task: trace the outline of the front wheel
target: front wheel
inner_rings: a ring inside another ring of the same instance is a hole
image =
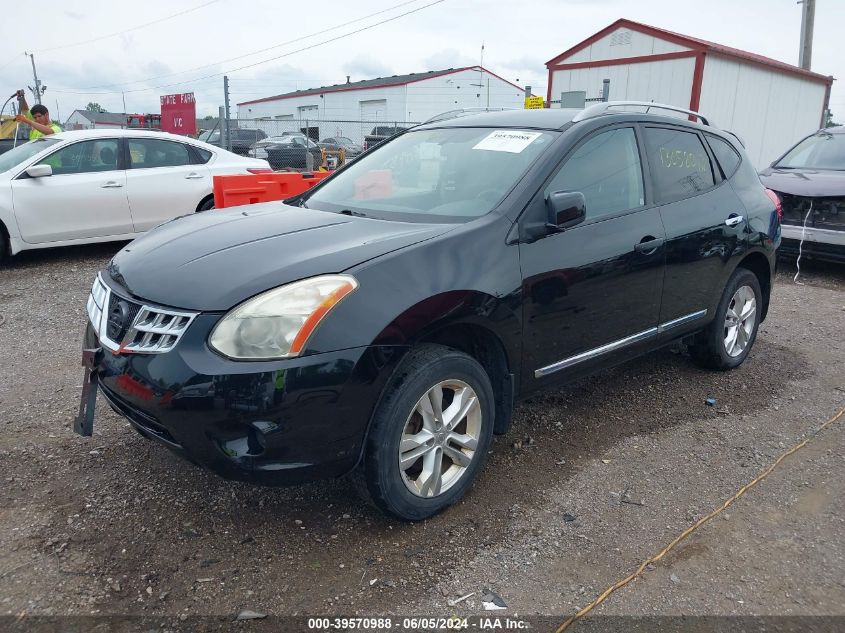
[[[198,207],[197,212],[204,212],[215,208],[214,202],[214,198],[210,197],[202,202]]]
[[[466,493],[486,459],[493,431],[494,397],[489,377],[479,363],[464,353],[438,345],[426,344],[412,350],[389,384],[375,413],[365,447],[364,459],[354,476],[356,485],[362,496],[384,512],[403,520],[414,521],[428,518],[450,506]]]
[[[699,335],[691,349],[692,358],[698,364],[709,369],[724,370],[733,369],[743,363],[750,351],[756,338],[760,320],[762,304],[762,295],[757,277],[749,270],[739,267],[733,274],[726,285],[713,322]]]

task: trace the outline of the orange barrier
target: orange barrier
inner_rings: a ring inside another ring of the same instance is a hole
[[[307,190],[330,174],[330,172],[317,172],[306,174],[295,172],[288,173],[264,173],[252,175],[238,175],[214,176],[213,181],[214,202],[215,208],[223,208],[272,201],[284,200]]]

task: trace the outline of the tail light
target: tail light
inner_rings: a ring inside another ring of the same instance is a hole
[[[783,215],[783,209],[781,200],[777,193],[769,189],[765,189],[765,193],[774,204],[777,215],[779,221],[782,221]]]
[[[262,174],[273,173],[273,170],[269,168],[247,168],[247,171],[252,174]]]

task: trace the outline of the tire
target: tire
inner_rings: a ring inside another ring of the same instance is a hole
[[[9,241],[5,234],[2,224],[0,224],[0,264],[5,263],[10,257],[10,248]]]
[[[215,209],[214,202],[214,197],[210,197],[201,203],[197,209],[197,213]]]
[[[355,485],[362,497],[384,512],[405,521],[418,521],[435,515],[458,501],[467,491],[486,460],[494,424],[494,394],[489,378],[480,364],[468,355],[440,345],[424,344],[411,351],[386,388],[374,415],[364,449],[363,461],[353,475]],[[438,392],[441,398],[440,415],[429,415],[438,409],[436,402]],[[466,403],[453,408],[457,398]],[[403,467],[399,465],[402,454],[406,460]]]
[[[742,364],[748,355],[756,338],[759,325],[762,305],[762,295],[758,279],[754,273],[744,268],[737,268],[726,284],[713,321],[704,331],[699,334],[690,350],[693,360],[699,365],[706,368],[723,371],[735,368]],[[728,323],[736,323],[736,317],[740,318],[739,323],[731,328]],[[739,315],[734,311],[737,307],[740,311]]]

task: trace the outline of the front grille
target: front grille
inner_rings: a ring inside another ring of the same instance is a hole
[[[197,313],[177,311],[135,302],[114,293],[102,280],[99,274],[94,283],[87,305],[89,318],[101,344],[112,351],[131,353],[164,353],[174,348],[195,317]]]

